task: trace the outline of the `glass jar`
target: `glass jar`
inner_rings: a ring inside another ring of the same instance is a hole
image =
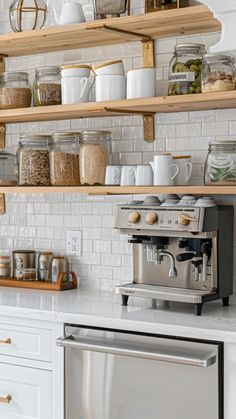
[[[188,7],[189,5],[189,0],[146,0],[146,5],[145,9],[146,13],[157,11],[173,9],[177,8]]]
[[[206,185],[236,185],[236,141],[229,140],[231,141],[214,141],[209,144],[209,150],[205,166],[205,174],[204,176]]]
[[[203,64],[204,66],[202,74],[202,91],[203,93],[224,91],[235,90],[235,70],[234,66],[235,60],[232,56],[220,55],[208,54],[204,56]]]
[[[21,136],[17,153],[18,162],[19,170],[19,185],[24,186],[50,186],[50,175],[49,152],[49,144],[51,140],[51,136],[47,135],[35,134],[30,134],[28,135],[23,135]]]
[[[22,72],[5,72],[0,75],[0,109],[4,109],[25,108],[31,106],[32,92],[31,87],[29,83],[29,76],[27,72]]]
[[[110,16],[113,17],[118,17],[122,14],[126,12],[127,8],[128,1],[126,0],[93,0],[94,4],[95,16],[98,19],[102,19]]]
[[[17,185],[18,179],[17,161],[15,155],[8,153],[2,150],[0,150],[0,185],[3,186],[13,186]]]
[[[59,132],[53,134],[53,138],[52,142],[50,146],[50,168],[51,184],[55,186],[75,186],[80,185],[79,155],[79,138],[80,134],[75,132]]]
[[[203,57],[205,53],[205,46],[202,44],[182,44],[176,46],[173,58],[170,62],[169,75],[169,88],[168,95],[180,95],[197,93],[201,93],[201,75],[203,67]]]
[[[59,67],[55,66],[53,67],[44,67],[36,69],[35,79],[33,87],[34,106],[38,106],[61,105],[61,71]]]
[[[105,185],[105,174],[106,168],[110,163],[110,147],[111,133],[104,131],[85,131],[81,133],[80,148],[80,177],[81,185]]]

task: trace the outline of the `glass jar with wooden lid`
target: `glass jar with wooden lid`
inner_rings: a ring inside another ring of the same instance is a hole
[[[79,154],[80,146],[79,141],[80,137],[80,133],[76,132],[55,132],[52,137],[52,141],[50,144],[50,171],[51,185],[58,186],[76,186],[80,185],[80,171]]]

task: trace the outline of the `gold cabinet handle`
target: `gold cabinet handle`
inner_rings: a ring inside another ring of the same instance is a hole
[[[9,338],[5,339],[0,339],[0,344],[11,344],[11,339]]]
[[[12,400],[12,397],[13,396],[9,395],[5,397],[0,397],[0,403],[6,404],[10,404]]]

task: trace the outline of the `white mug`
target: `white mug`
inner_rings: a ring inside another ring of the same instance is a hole
[[[179,168],[178,165],[173,163],[172,156],[170,153],[161,153],[159,154],[154,156],[154,162],[150,163],[153,169],[154,175],[154,185],[158,185],[163,186],[173,185],[173,182],[179,172]],[[175,169],[175,171],[173,174],[173,169]]]
[[[105,185],[118,185],[119,187],[121,180],[121,166],[109,165],[106,168]]]
[[[153,172],[152,168],[150,164],[146,164],[148,165],[138,165],[137,168],[136,177],[136,181],[135,185],[138,186],[152,186],[153,184]]]
[[[125,166],[122,166],[121,175],[121,186],[135,186],[136,178],[137,166],[133,165],[129,165]]]
[[[99,75],[97,76],[96,77],[96,100],[97,102],[102,101],[125,99],[126,95],[126,80],[124,75]]]
[[[174,181],[174,185],[183,185],[181,186],[189,185],[191,176],[192,174],[192,169],[191,156],[185,156],[181,155],[183,156],[173,156],[173,161],[177,164],[179,168],[179,172]]]
[[[71,65],[73,66],[66,66],[62,67],[62,78],[61,82],[62,86],[62,104],[72,104],[88,102],[89,100],[89,95],[95,79],[95,77],[90,77],[91,73],[91,67],[87,65],[81,66]]]
[[[156,96],[156,72],[155,68],[142,68],[128,71],[127,76],[127,99],[137,98],[152,97]]]

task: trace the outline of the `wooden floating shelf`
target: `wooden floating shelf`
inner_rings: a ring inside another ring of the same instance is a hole
[[[184,112],[204,110],[236,108],[236,91],[228,91],[226,92],[204,93],[191,95],[156,97],[137,99],[133,99],[103,102],[93,102],[71,105],[65,105],[38,107],[4,110],[0,110],[0,123],[18,123],[47,121],[96,117],[105,117],[138,114]]]
[[[158,194],[178,194],[183,195],[187,194],[200,195],[236,195],[236,186],[139,186],[135,187],[111,186],[96,186],[60,187],[22,187],[18,186],[16,187],[0,187],[0,193],[13,194],[36,194],[59,193],[73,193],[85,195],[120,195],[151,194],[155,195]]]
[[[92,47],[106,45],[118,44],[137,41],[137,37],[135,37],[131,34],[125,34],[103,31],[104,25],[116,30],[133,32],[148,36],[153,39],[203,33],[217,31],[221,29],[219,21],[214,18],[212,13],[205,5],[198,5],[186,8],[176,9],[133,16],[122,17],[66,26],[57,26],[40,30],[21,32],[23,33],[11,33],[4,35],[0,35],[0,54],[4,54],[7,56],[19,56],[50,52],[57,51]]]

